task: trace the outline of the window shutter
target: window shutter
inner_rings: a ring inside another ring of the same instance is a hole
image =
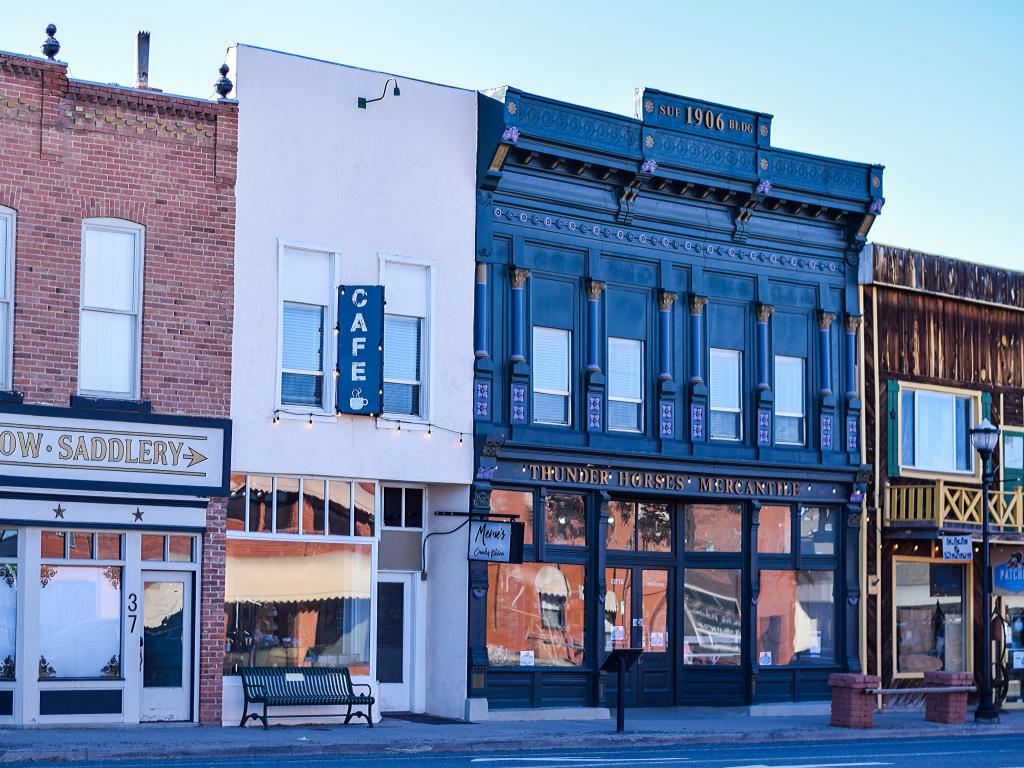
[[[887,442],[887,474],[891,478],[900,476],[900,452],[899,437],[900,433],[899,410],[900,386],[898,381],[889,380],[887,384],[887,407],[888,411]]]
[[[981,396],[981,412],[982,418],[991,421],[991,393],[987,392],[983,392]]]

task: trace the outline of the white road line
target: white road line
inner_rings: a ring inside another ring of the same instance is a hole
[[[862,766],[873,766],[894,765],[890,762],[833,762],[831,763],[803,763],[787,765],[775,765],[769,766],[762,764],[747,764],[735,766],[730,766],[727,768],[850,768]]]
[[[472,758],[470,763],[495,763],[499,762],[518,763],[539,763],[577,765],[583,764],[592,765],[630,764],[635,765],[692,762],[693,758],[672,757],[628,758],[603,758],[590,756],[570,757],[545,757],[541,756],[523,757],[514,757],[504,756],[500,757]]]

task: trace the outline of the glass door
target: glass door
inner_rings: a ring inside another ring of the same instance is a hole
[[[143,572],[142,618],[143,628],[141,643],[142,667],[142,689],[140,721],[186,721],[191,719],[192,703],[192,603],[193,597],[192,574],[188,572],[159,572]]]
[[[406,573],[380,573],[378,578],[377,603],[376,677],[379,682],[380,711],[412,711],[410,678],[411,668],[411,656],[412,576]]]

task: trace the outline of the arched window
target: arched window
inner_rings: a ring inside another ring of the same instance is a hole
[[[132,399],[140,398],[140,383],[142,276],[144,253],[144,228],[132,222],[115,219],[88,219],[83,224],[81,308],[78,383],[79,393],[90,396]]]

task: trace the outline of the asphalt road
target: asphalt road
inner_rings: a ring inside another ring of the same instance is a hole
[[[538,768],[673,768],[914,768],[1024,768],[1024,737],[1024,733],[1002,736],[909,738],[811,743],[651,747],[628,746],[590,750],[459,754],[405,753],[390,755],[348,756],[225,758],[178,758],[163,760],[61,763],[62,767],[117,768],[375,768]]]

